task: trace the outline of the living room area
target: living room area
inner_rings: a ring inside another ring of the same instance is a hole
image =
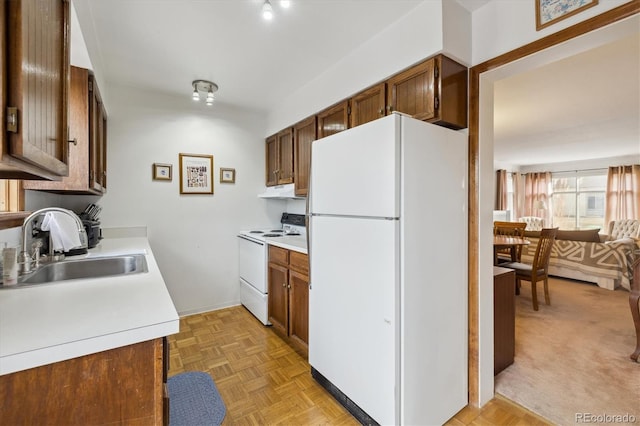
[[[601,423],[635,424],[640,420],[640,363],[631,358],[639,343],[631,308],[640,309],[638,298],[629,298],[640,283],[634,283],[634,264],[640,257],[640,158],[639,109],[640,39],[636,32],[573,56],[493,82],[493,165],[494,175],[493,198],[494,222],[527,222],[523,237],[528,242],[519,251],[517,261],[532,265],[538,249],[542,229],[556,228],[548,262],[548,304],[541,279],[537,285],[538,309],[534,309],[532,284],[524,278],[514,301],[514,360],[494,377],[495,392],[537,413],[554,424]],[[585,82],[597,74],[589,65],[600,66],[606,62],[617,74],[584,91]],[[586,100],[605,98],[606,107],[593,114],[593,103]],[[620,102],[620,108],[609,103],[613,97]],[[494,308],[500,306],[494,295]]]
[[[516,402],[556,424],[578,423],[592,415],[623,416],[621,422],[631,424],[640,419],[638,404],[640,396],[640,363],[637,346],[640,323],[634,323],[633,308],[640,316],[638,271],[634,281],[634,264],[640,261],[640,191],[640,159],[636,156],[602,160],[617,166],[591,167],[601,163],[592,160],[584,170],[572,171],[537,172],[496,170],[496,183],[506,174],[506,185],[496,184],[496,219],[514,222],[526,221],[523,237],[529,244],[522,247],[516,260],[524,264],[533,264],[537,255],[542,228],[555,228],[555,235],[548,259],[548,304],[540,281],[535,291],[539,300],[538,309],[534,308],[532,283],[524,278],[515,298],[513,362],[495,375],[495,392]],[[562,168],[561,164],[534,167],[555,170]],[[539,179],[542,174],[543,180],[534,185],[526,181],[532,178]],[[494,309],[500,309],[500,301],[494,298]],[[629,213],[625,212],[619,205],[627,205]],[[499,198],[507,200],[506,204],[499,204]],[[535,186],[539,192],[529,191]]]

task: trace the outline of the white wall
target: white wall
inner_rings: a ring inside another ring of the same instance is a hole
[[[237,248],[237,233],[240,229],[276,225],[285,206],[285,201],[259,199],[256,195],[264,190],[264,117],[239,110],[231,110],[218,103],[212,109],[186,98],[167,97],[123,87],[110,87],[111,102],[108,126],[108,193],[98,202],[103,208],[101,219],[103,227],[147,226],[149,241],[176,308],[181,315],[239,304]],[[178,153],[210,154],[214,156],[214,195],[180,195]],[[173,164],[173,181],[152,181],[152,166],[155,162]],[[236,168],[236,184],[219,184],[219,167]]]
[[[492,0],[484,6],[474,11],[472,15],[473,24],[472,37],[473,66],[536,40],[542,38],[595,16],[599,15],[622,4],[630,2],[627,0],[600,0],[598,5],[585,10],[575,15],[555,23],[539,31],[536,31],[535,8],[536,2],[520,0]]]
[[[177,310],[182,315],[211,310],[239,304],[237,248],[237,233],[242,229],[278,226],[281,213],[291,207],[291,212],[304,213],[305,201],[264,200],[256,196],[264,190],[264,140],[265,118],[252,112],[228,108],[220,103],[209,109],[203,103],[195,104],[188,98],[168,97],[124,87],[108,87],[111,103],[108,121],[108,192],[103,197],[53,194],[26,190],[26,208],[33,211],[48,206],[67,207],[80,213],[88,203],[97,203],[103,207],[100,217],[102,227],[146,227],[150,244]],[[178,153],[210,154],[214,156],[214,195],[180,195]],[[173,181],[152,181],[152,166],[155,162],[173,164]],[[16,246],[20,244],[20,228],[0,231],[0,240]],[[220,184],[219,167],[236,168],[236,184]]]

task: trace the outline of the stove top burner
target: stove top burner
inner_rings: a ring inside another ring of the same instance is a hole
[[[256,230],[251,230],[253,231],[249,231],[249,233],[254,234],[260,234],[264,233],[264,231]]]
[[[274,229],[276,230],[271,230],[268,232],[276,233],[280,233],[285,232],[281,229]]]
[[[265,234],[262,236],[267,237],[279,237],[283,236],[282,234],[268,233],[270,234]]]

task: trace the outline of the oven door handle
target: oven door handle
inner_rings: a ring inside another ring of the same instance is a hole
[[[248,238],[242,235],[238,235],[239,238],[252,243],[263,246],[265,245],[265,243]]]

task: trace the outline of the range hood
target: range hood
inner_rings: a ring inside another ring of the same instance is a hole
[[[295,195],[295,190],[293,182],[292,184],[279,185],[275,186],[266,187],[266,191],[257,196],[261,198],[276,199],[304,199],[304,197],[300,197]]]

